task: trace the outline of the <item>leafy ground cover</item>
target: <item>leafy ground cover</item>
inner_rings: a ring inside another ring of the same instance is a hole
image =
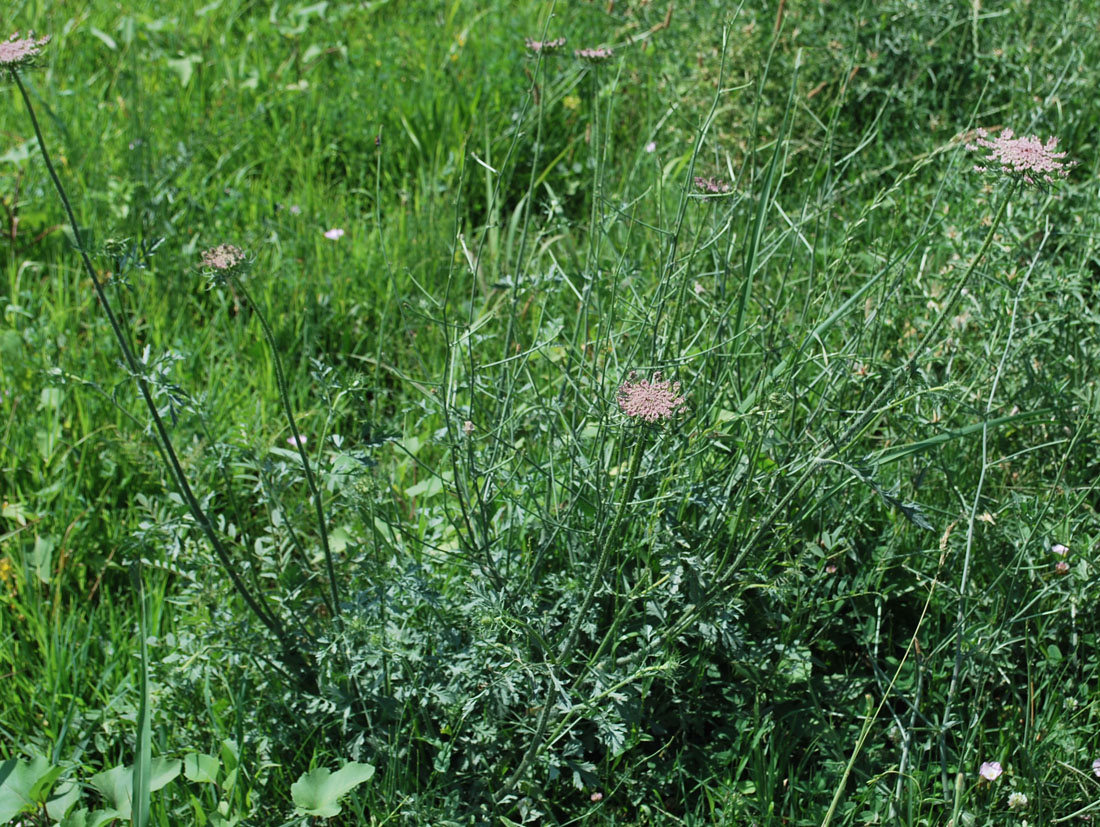
[[[1100,10],[1095,3],[775,2],[402,2],[69,4],[14,2],[9,28],[51,39],[5,45],[0,180],[4,316],[0,339],[0,821],[21,824],[483,824],[974,825],[1088,823],[1100,806],[1098,618],[1097,163]]]

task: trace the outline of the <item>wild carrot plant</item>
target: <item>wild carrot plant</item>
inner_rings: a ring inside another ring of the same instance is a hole
[[[134,12],[97,4],[70,22],[64,4],[16,6],[55,39],[17,38],[0,47],[15,104],[0,115],[12,145],[0,161],[0,249],[6,250],[0,381],[0,724],[0,820],[397,824],[1047,824],[1090,814],[1100,785],[1093,549],[1097,541],[1096,265],[1100,222],[1090,208],[1100,37],[1077,6],[1009,5],[994,14],[889,0],[869,15],[865,5],[654,3],[410,3],[227,5]],[[51,217],[49,185],[61,200],[81,271]],[[120,563],[141,560],[142,600],[118,600],[134,590]],[[96,243],[91,226],[137,241]],[[134,416],[125,391],[136,384],[144,413]],[[221,289],[203,291],[194,263]]]

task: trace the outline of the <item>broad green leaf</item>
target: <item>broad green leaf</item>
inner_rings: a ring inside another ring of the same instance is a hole
[[[220,764],[218,758],[204,753],[192,753],[184,756],[183,763],[183,770],[185,777],[189,780],[200,783],[216,783]]]
[[[57,827],[103,827],[121,818],[121,814],[114,810],[98,810],[90,813],[86,808],[77,808],[60,820]]]
[[[57,787],[46,802],[47,814],[52,818],[59,821],[70,811],[80,798],[80,786],[72,781],[66,781]]]
[[[181,771],[181,760],[158,757],[151,760],[150,774],[150,790],[154,792],[159,790],[178,777]]]
[[[118,766],[95,774],[89,779],[89,783],[101,794],[112,810],[118,813],[120,818],[129,819],[131,814],[132,778],[132,772],[130,768],[123,766]]]
[[[101,793],[113,811],[117,812],[116,818],[130,819],[132,814],[133,774],[132,767],[118,766],[96,774],[89,779],[89,783]],[[150,791],[155,792],[163,787],[179,775],[181,767],[181,761],[172,759],[156,758],[150,762]]]
[[[44,795],[48,794],[48,788],[61,772],[60,768],[52,766],[48,760],[41,756],[37,756],[28,762],[17,759],[10,759],[0,764],[0,823],[7,823],[22,811],[35,809],[38,802],[35,794]]]
[[[317,816],[328,818],[338,815],[342,810],[338,800],[358,785],[370,779],[376,773],[373,765],[355,762],[349,762],[333,774],[326,768],[318,768],[304,774],[290,787],[297,814]]]

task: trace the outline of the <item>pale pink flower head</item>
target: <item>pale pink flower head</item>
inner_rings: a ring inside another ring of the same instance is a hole
[[[982,778],[988,781],[995,781],[1003,772],[1002,765],[998,762],[983,762],[980,767],[979,773]]]
[[[1056,178],[1065,178],[1075,162],[1064,162],[1066,152],[1056,152],[1058,138],[1050,137],[1044,144],[1037,136],[1015,137],[1012,129],[1005,129],[997,138],[991,138],[985,129],[977,129],[974,143],[965,145],[970,151],[990,150],[982,164],[975,165],[975,171],[996,173],[1021,181],[1027,185],[1040,187],[1045,184],[1053,184]]]
[[[604,62],[611,59],[614,53],[612,49],[607,47],[599,47],[595,48],[582,48],[574,51],[575,57],[583,61],[591,63],[597,63]]]
[[[833,574],[837,572],[837,566],[834,564],[828,564],[825,568],[825,572],[828,574]]]
[[[305,445],[307,441],[307,435],[302,435],[296,439],[293,435],[287,438],[287,443],[293,447],[300,447]]]
[[[672,418],[685,407],[685,398],[679,395],[680,383],[661,380],[660,372],[655,373],[652,381],[643,380],[636,381],[636,373],[631,372],[629,379],[620,386],[618,394],[618,403],[622,411],[629,417],[652,423]]]
[[[655,152],[656,148],[656,141],[649,141],[644,148],[646,153],[651,153]]]
[[[566,37],[560,37],[556,39],[547,41],[540,41],[529,38],[525,39],[526,48],[534,54],[552,54],[561,50],[566,43]]]
[[[41,50],[50,40],[49,35],[37,40],[32,36],[24,38],[19,38],[17,33],[11,36],[7,41],[0,42],[0,67],[8,69],[15,69],[29,64],[39,55]]]
[[[598,802],[602,800],[604,796],[602,792],[597,791],[590,794],[590,801],[594,802]]]
[[[202,273],[207,279],[210,286],[222,285],[232,278],[243,273],[248,264],[245,253],[238,247],[229,243],[224,243],[201,252],[201,262]]]
[[[1098,758],[1093,761],[1091,766],[1094,774],[1096,777],[1100,778],[1100,758]]]
[[[1068,573],[1070,569],[1069,563],[1063,560],[1056,563],[1055,566],[1055,572],[1058,574],[1063,575]]]
[[[1056,543],[1051,546],[1051,552],[1055,554],[1063,557],[1067,555],[1069,550],[1067,546],[1061,543]]]
[[[234,269],[244,262],[245,256],[240,248],[232,244],[224,243],[204,251],[201,255],[203,267],[221,271],[229,271]]]
[[[324,232],[324,236],[328,239],[335,241],[339,240],[346,232],[340,228],[333,228]]]
[[[466,420],[463,426],[463,430],[466,436],[472,435],[475,429],[474,423],[470,420]]]
[[[695,188],[706,194],[722,194],[729,193],[731,189],[728,183],[721,179],[710,177],[705,178],[697,175],[694,179]]]

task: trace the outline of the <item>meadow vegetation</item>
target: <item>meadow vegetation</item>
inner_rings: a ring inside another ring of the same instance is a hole
[[[0,292],[0,823],[86,827],[105,825],[994,825],[1086,823],[1100,815],[1100,393],[1099,109],[1100,8],[1095,1],[629,0],[83,3],[14,0],[5,19],[18,38],[0,49]]]

